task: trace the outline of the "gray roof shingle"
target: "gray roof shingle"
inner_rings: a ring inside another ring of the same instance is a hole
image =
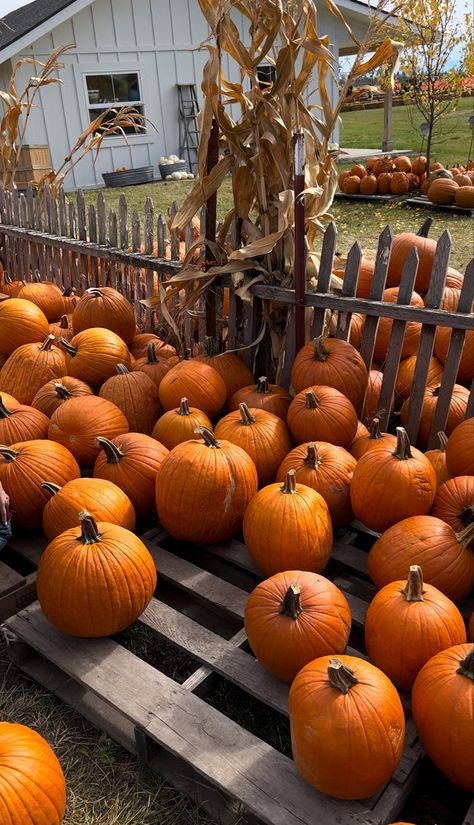
[[[32,0],[34,1],[5,15],[0,21],[0,52],[5,48],[19,39],[56,14],[75,2],[75,0]]]

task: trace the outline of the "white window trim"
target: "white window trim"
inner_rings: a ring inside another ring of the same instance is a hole
[[[147,109],[146,100],[150,100],[144,67],[140,62],[136,61],[130,63],[121,61],[106,63],[89,61],[91,62],[75,63],[73,65],[81,122],[83,130],[87,129],[90,123],[90,108],[101,108],[101,103],[96,106],[89,104],[86,76],[93,74],[116,74],[123,73],[127,74],[134,73],[138,74],[141,97],[141,101],[133,101],[144,108],[145,116]],[[121,136],[111,136],[104,139],[104,147],[118,147],[137,144],[152,144],[156,141],[151,134],[154,130],[151,125],[147,123],[147,132],[126,135],[126,139]],[[108,108],[103,103],[103,108]]]

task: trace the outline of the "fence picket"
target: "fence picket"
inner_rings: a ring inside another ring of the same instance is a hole
[[[356,241],[351,248],[348,253],[341,295],[351,297],[355,296],[362,257],[362,251],[359,243]],[[336,333],[336,337],[343,340],[348,341],[350,333],[352,313],[348,312],[339,312]]]
[[[374,301],[381,301],[384,290],[393,237],[393,233],[388,225],[383,231],[379,238],[373,277],[369,296],[369,300]],[[364,329],[360,349],[360,353],[367,367],[368,371],[370,371],[373,358],[375,339],[378,327],[378,318],[373,316],[365,318]]]
[[[336,226],[332,221],[325,231],[323,240],[316,292],[326,294],[329,290],[333,266],[336,243]],[[313,338],[318,337],[323,334],[326,309],[323,307],[314,309],[313,317],[312,330],[311,334]]]

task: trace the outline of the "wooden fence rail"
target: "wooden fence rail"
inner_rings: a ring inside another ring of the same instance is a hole
[[[24,194],[5,192],[0,187],[0,239],[4,269],[13,278],[32,280],[36,270],[46,279],[64,287],[74,287],[79,295],[86,287],[110,285],[122,292],[134,305],[138,324],[145,330],[167,333],[160,306],[154,311],[140,303],[158,294],[159,287],[181,268],[178,233],[168,231],[165,216],[155,214],[152,199],[145,200],[143,222],[136,211],[130,213],[125,196],[120,195],[118,213],[112,209],[107,213],[103,192],[87,210],[83,193],[79,191],[74,199],[67,199],[63,191],[55,200],[47,188],[42,200],[29,188]],[[364,313],[365,321],[360,350],[367,367],[371,368],[379,318],[393,319],[389,349],[384,364],[380,404],[382,428],[387,426],[393,405],[396,381],[406,324],[412,321],[421,324],[421,334],[410,400],[408,430],[412,443],[416,441],[437,325],[453,328],[429,443],[430,447],[436,446],[436,434],[445,427],[451,398],[467,332],[473,329],[474,260],[467,267],[456,313],[440,309],[452,242],[447,231],[438,240],[430,285],[423,308],[410,305],[418,264],[415,248],[405,263],[396,305],[382,302],[392,243],[392,234],[389,226],[380,234],[369,300],[356,297],[362,250],[356,242],[348,253],[342,292],[336,293],[330,287],[336,244],[336,228],[332,223],[325,232],[321,251],[317,289],[304,295],[307,320],[307,338],[316,337],[324,332],[330,314],[334,317],[336,337],[349,341],[353,316]],[[216,292],[217,331],[216,350],[243,348],[244,361],[253,368],[258,365],[256,340],[260,331],[266,302],[288,308],[284,357],[278,377],[282,385],[290,386],[292,365],[295,355],[294,312],[296,303],[295,290],[258,282],[250,288],[249,300],[240,301],[229,277],[224,276],[210,287]],[[207,335],[205,301],[201,297],[195,306],[180,312],[193,289],[192,282],[174,300],[169,310],[173,318],[180,318],[182,352],[203,343]],[[186,229],[183,255],[194,241],[193,226]],[[230,236],[233,249],[239,245],[239,235],[235,227]],[[468,414],[474,413],[474,390],[471,384]],[[228,309],[223,311],[223,289],[228,289]]]

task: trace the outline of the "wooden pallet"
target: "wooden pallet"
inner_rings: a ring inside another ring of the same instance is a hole
[[[12,537],[0,555],[0,623],[33,602],[36,598],[36,569],[42,550],[46,544],[44,536],[34,537],[29,534],[18,534]]]
[[[427,197],[422,196],[418,197],[414,197],[405,199],[405,205],[416,207],[421,207],[444,211],[456,214],[460,214],[468,216],[474,215],[474,209],[465,207],[458,206],[457,204],[435,204],[429,201]]]
[[[345,200],[376,203],[397,202],[406,199],[407,195],[397,195],[391,194],[375,195],[353,194],[348,194],[341,192],[336,192],[334,196],[334,200]]]
[[[244,608],[248,593],[262,577],[243,544],[235,540],[219,545],[197,547],[176,542],[160,527],[146,531],[141,537],[153,555],[158,575],[158,599],[153,599],[139,621],[158,637],[190,655],[201,664],[183,684],[177,683],[111,639],[85,640],[69,637],[50,627],[36,602],[6,622],[11,658],[25,671],[191,797],[225,825],[244,822],[259,825],[311,825],[318,821],[327,825],[382,825],[395,819],[416,780],[423,756],[409,712],[408,698],[401,696],[407,715],[406,741],[402,759],[391,781],[371,799],[360,802],[336,801],[318,793],[298,776],[293,761],[206,702],[219,679],[236,686],[272,710],[280,720],[286,718],[288,686],[269,676],[250,654],[243,629]],[[366,609],[374,589],[367,576],[367,550],[376,535],[356,524],[336,538],[329,568],[326,572],[345,592],[354,618],[349,652],[364,657],[363,630]],[[32,561],[42,553],[39,538],[22,551]]]

